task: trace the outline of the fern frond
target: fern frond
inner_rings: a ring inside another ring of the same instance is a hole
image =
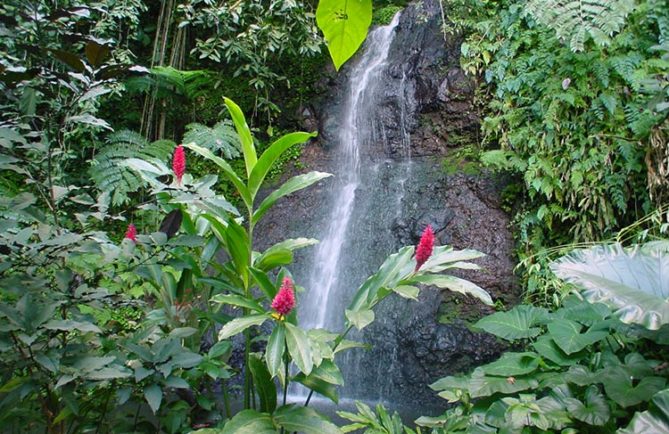
[[[144,93],[156,88],[158,97],[167,97],[175,93],[183,96],[189,99],[194,99],[205,94],[214,80],[214,74],[206,70],[191,70],[193,71],[180,70],[170,67],[152,67],[149,74],[131,78],[126,81],[126,88],[131,92],[139,92]]]
[[[121,130],[110,135],[105,146],[100,150],[92,161],[89,171],[91,177],[99,190],[110,194],[113,205],[122,205],[129,201],[129,194],[138,190],[146,184],[138,174],[121,163],[129,158],[154,159],[164,161],[168,160],[175,146],[174,142],[167,140],[161,140],[151,143],[138,133],[126,130]]]
[[[192,123],[186,126],[186,131],[183,138],[183,143],[188,143],[193,142],[214,152],[221,152],[226,159],[237,158],[240,154],[240,143],[234,127],[231,121],[227,120],[216,123],[212,128],[198,123]]]
[[[573,51],[582,51],[588,34],[599,45],[608,45],[612,35],[620,30],[625,23],[626,17],[633,9],[635,5],[634,0],[530,0],[527,6],[527,10],[536,20],[555,31],[559,40],[567,42]]]

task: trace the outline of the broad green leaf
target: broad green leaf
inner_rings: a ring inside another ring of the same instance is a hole
[[[317,135],[317,133],[293,132],[283,136],[270,145],[264,152],[258,160],[249,176],[248,188],[252,197],[255,197],[265,178],[276,161],[284,152],[293,146],[304,142]]]
[[[85,374],[85,378],[92,380],[98,381],[130,377],[132,375],[130,371],[126,368],[122,366],[109,366],[95,371],[89,372]]]
[[[154,414],[156,414],[160,407],[163,395],[162,391],[159,385],[155,384],[151,384],[145,388],[144,393],[145,398],[148,403]]]
[[[172,364],[179,367],[184,369],[188,369],[197,366],[203,359],[202,355],[185,350],[173,355],[171,359]]]
[[[357,311],[371,309],[383,298],[379,296],[380,288],[391,288],[399,285],[399,281],[414,271],[411,265],[414,249],[411,245],[403,248],[398,252],[389,256],[380,267],[378,272],[368,278],[357,290],[352,301],[349,305],[348,309],[352,311]]]
[[[343,339],[337,346],[333,351],[333,354],[336,354],[342,351],[355,348],[369,349],[371,347],[367,344],[355,341]]]
[[[253,214],[252,220],[255,225],[262,217],[274,204],[279,199],[283,197],[305,188],[319,181],[332,175],[328,173],[314,171],[306,174],[296,176],[288,180],[264,199]]]
[[[269,414],[265,413],[261,413],[255,410],[248,409],[239,412],[230,420],[226,423],[221,432],[221,434],[276,434],[277,431]]]
[[[642,412],[637,412],[634,416],[629,425],[625,428],[617,431],[618,434],[638,434],[665,433],[669,432],[669,388],[659,392],[653,396],[649,410]]]
[[[247,175],[250,178],[252,172],[257,162],[257,156],[252,136],[242,110],[238,105],[228,98],[224,98],[224,101],[230,113],[241,142],[243,155],[244,157]],[[252,204],[255,193],[249,192]]]
[[[219,333],[219,340],[223,340],[240,333],[252,326],[259,326],[269,319],[269,316],[265,314],[256,314],[258,315],[253,315],[236,318],[225,324]]]
[[[437,246],[428,260],[422,265],[421,270],[423,272],[438,273],[450,268],[461,268],[460,266],[456,267],[455,264],[460,264],[466,261],[477,259],[485,256],[486,255],[478,251],[469,249],[461,250],[455,250],[450,246]]]
[[[615,314],[624,322],[640,324],[652,330],[658,329],[664,324],[669,324],[669,274],[665,272],[669,267],[669,242],[656,242],[625,248],[618,244],[599,246],[588,249],[576,250],[552,263],[551,268],[557,276],[582,288],[584,297],[592,303],[601,302],[616,310]]]
[[[189,389],[190,387],[189,383],[185,380],[183,378],[172,375],[165,380],[165,386],[177,389]]]
[[[467,280],[452,276],[442,275],[434,275],[428,274],[426,275],[418,275],[411,279],[411,283],[421,283],[427,285],[433,285],[443,289],[446,289],[466,295],[470,295],[477,298],[487,305],[492,305],[494,304],[489,294],[477,285]]]
[[[569,398],[564,401],[570,414],[577,419],[591,425],[600,426],[606,424],[610,417],[610,411],[605,397],[601,394],[596,386],[592,385],[586,390],[585,397],[585,404],[574,398]]]
[[[282,323],[278,323],[274,328],[269,338],[266,349],[265,358],[269,372],[272,378],[276,376],[279,372],[280,367],[281,367],[286,345],[285,334],[285,329]]]
[[[255,260],[254,267],[263,271],[268,271],[274,268],[292,263],[293,259],[293,254],[291,250],[287,249],[281,249],[277,248],[275,249],[271,249],[265,252]]]
[[[277,392],[275,384],[265,364],[259,355],[255,353],[249,355],[249,366],[253,377],[254,385],[258,393],[260,401],[260,411],[271,413],[276,409],[277,403]]]
[[[496,393],[511,394],[524,390],[536,388],[539,384],[537,380],[531,377],[524,378],[520,377],[512,379],[504,377],[490,376],[486,376],[484,372],[481,368],[477,368],[472,374],[469,387],[471,396],[474,398],[490,396]]]
[[[593,372],[584,366],[580,365],[572,365],[569,369],[564,375],[564,377],[567,382],[576,384],[580,386],[584,386],[601,382],[601,372]]]
[[[563,319],[557,319],[548,323],[548,329],[550,336],[559,347],[568,355],[575,353],[599,341],[604,339],[609,335],[608,331],[588,331],[584,333],[580,333],[582,326],[574,321]]]
[[[279,266],[290,264],[293,259],[293,251],[317,244],[318,240],[311,238],[298,238],[294,239],[288,239],[274,245],[269,248],[254,260],[254,267],[266,271]]]
[[[581,353],[575,353],[568,355],[561,350],[549,336],[540,336],[532,345],[535,351],[540,354],[543,358],[561,366],[570,366],[579,362],[585,355]]]
[[[149,376],[156,372],[154,369],[147,369],[143,366],[139,366],[134,369],[134,371],[135,381],[138,383]]]
[[[306,334],[303,330],[292,324],[285,322],[286,341],[290,355],[297,366],[305,375],[309,375],[312,371],[313,365],[311,348],[309,340]]]
[[[311,374],[329,383],[337,385],[343,385],[344,383],[343,377],[337,365],[331,360],[323,360],[321,364],[315,367]]]
[[[558,318],[563,318],[578,322],[582,324],[590,326],[597,323],[602,323],[605,319],[611,315],[610,309],[605,305],[601,303],[592,304],[583,302],[582,298],[575,296],[570,296],[563,300],[562,305],[563,307],[556,311],[554,316]]]
[[[308,377],[301,373],[295,376],[293,380],[303,385],[309,389],[331,400],[336,404],[338,404],[339,397],[336,385],[327,382],[313,375],[313,371]]]
[[[439,379],[428,387],[436,391],[449,390],[462,390],[467,391],[469,388],[469,377],[461,376],[450,376]]]
[[[474,325],[476,327],[507,340],[512,340],[535,337],[540,334],[541,329],[534,326],[546,319],[549,315],[548,310],[527,305],[520,305],[507,312],[499,312],[483,318]]]
[[[211,302],[217,303],[226,304],[239,307],[248,308],[257,312],[261,313],[265,311],[259,303],[252,299],[250,299],[240,295],[230,294],[218,294],[211,298]]]
[[[190,149],[218,165],[226,176],[233,184],[242,199],[247,206],[251,206],[253,201],[247,187],[234,170],[226,161],[221,158],[216,156],[209,150],[193,143],[183,144],[186,148]]]
[[[346,309],[345,312],[346,317],[350,323],[354,325],[358,330],[361,330],[374,321],[375,317],[374,311],[370,309],[357,311],[354,311]]]
[[[279,407],[275,412],[273,418],[276,424],[283,428],[288,432],[297,432],[305,434],[341,434],[342,432],[337,426],[330,422],[324,417],[311,408],[293,405]]]
[[[394,287],[392,291],[405,298],[413,300],[417,300],[420,292],[420,289],[414,286],[406,285],[399,285],[401,286]]]
[[[17,388],[21,386],[28,381],[29,381],[29,377],[14,377],[0,387],[0,393],[8,393]]]
[[[100,369],[108,365],[113,362],[116,358],[112,356],[106,357],[86,356],[78,359],[72,365],[74,369],[84,371],[92,371]]]
[[[316,13],[317,24],[323,33],[332,59],[337,70],[357,51],[365,39],[372,19],[372,0],[320,0]]]
[[[600,378],[608,397],[623,407],[629,407],[648,400],[648,397],[661,390],[666,387],[666,379],[662,377],[652,376],[641,378],[639,382],[635,385],[628,372],[621,367],[612,367],[605,370],[600,374]]]
[[[97,326],[92,323],[88,322],[82,322],[71,320],[52,320],[42,326],[45,328],[51,330],[71,331],[75,330],[87,333],[85,332],[103,333]]]
[[[207,355],[211,358],[218,358],[230,353],[232,350],[232,344],[228,341],[219,341],[210,348]]]
[[[492,375],[508,377],[522,375],[530,373],[534,371],[538,368],[540,359],[536,353],[528,352],[518,353],[510,352],[506,352],[496,361],[483,366],[480,368],[488,375]]]

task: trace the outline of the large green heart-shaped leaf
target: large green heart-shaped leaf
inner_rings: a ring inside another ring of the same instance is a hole
[[[564,401],[570,414],[579,420],[591,425],[603,425],[610,419],[610,411],[606,400],[596,386],[590,386],[586,391],[584,403],[574,398],[569,398]]]
[[[549,314],[546,309],[527,305],[520,305],[507,312],[498,312],[494,314],[483,318],[476,323],[475,326],[495,335],[507,340],[511,340],[534,337],[540,334],[541,330],[539,327],[533,327],[548,318]]]
[[[534,371],[538,368],[540,360],[539,356],[535,353],[529,352],[518,353],[512,352],[506,352],[496,361],[488,364],[481,367],[486,374],[506,377],[522,375],[530,373]]]
[[[331,57],[337,70],[357,51],[365,39],[372,19],[372,0],[320,0],[316,13],[317,24],[324,34]]]
[[[574,321],[563,319],[557,319],[548,324],[548,328],[551,337],[558,346],[568,355],[575,353],[605,338],[609,335],[609,331],[597,331],[589,330],[585,333],[581,333],[582,325]]]
[[[652,330],[658,329],[664,324],[669,324],[669,242],[661,241],[625,248],[618,244],[599,246],[588,249],[576,250],[552,263],[551,268],[559,278],[583,288],[583,296],[592,303],[601,302],[617,310],[616,313],[623,322],[640,324]]]

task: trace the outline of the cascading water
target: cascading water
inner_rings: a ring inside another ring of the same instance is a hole
[[[343,247],[350,233],[349,227],[356,202],[356,194],[361,182],[361,148],[379,138],[374,117],[375,112],[374,107],[378,102],[377,93],[378,86],[387,70],[388,52],[401,14],[397,14],[390,25],[379,27],[370,33],[364,54],[351,71],[348,86],[349,93],[343,112],[343,120],[340,127],[339,141],[340,153],[337,163],[338,172],[332,194],[333,199],[328,228],[321,240],[316,253],[311,275],[307,286],[312,292],[301,308],[301,323],[308,328],[339,328],[340,315],[335,314],[343,311],[343,288],[341,258]]]
[[[346,96],[339,105],[336,142],[330,144],[335,156],[332,168],[336,178],[331,187],[328,215],[322,232],[315,235],[320,241],[305,284],[308,292],[300,302],[300,323],[307,328],[323,328],[333,331],[341,331],[344,321],[344,311],[357,287],[377,269],[383,259],[400,246],[390,232],[393,225],[403,214],[406,185],[411,176],[409,124],[415,108],[414,89],[407,77],[405,65],[390,61],[389,54],[402,14],[397,14],[389,25],[376,28],[371,32],[359,57],[348,72]],[[401,377],[396,348],[378,329],[385,327],[384,319],[392,316],[384,314],[365,336],[354,333],[348,336],[374,345],[372,352],[352,351],[337,360],[346,381],[340,396],[371,401],[397,399],[392,388],[392,376]],[[409,312],[402,299],[400,310]],[[299,389],[293,389],[293,394],[300,394]]]
[[[357,289],[389,256],[403,246],[416,243],[427,223],[433,226],[440,244],[460,244],[459,248],[476,246],[501,258],[492,262],[491,270],[501,270],[488,280],[497,285],[511,275],[512,261],[506,261],[503,251],[511,251],[512,239],[505,230],[509,218],[491,206],[497,199],[488,195],[488,181],[445,175],[441,161],[456,137],[469,137],[478,125],[471,111],[469,84],[459,67],[459,46],[457,41],[443,40],[440,1],[421,0],[410,3],[389,25],[373,29],[356,57],[333,80],[321,80],[329,92],[302,113],[314,114],[308,122],[318,120],[319,141],[302,156],[309,170],[328,171],[336,176],[278,203],[260,230],[269,246],[285,238],[312,237],[322,241],[317,247],[297,252],[292,270],[296,282],[307,290],[298,294],[299,324],[307,329],[322,328],[335,332],[343,331],[345,310]],[[423,289],[417,302],[391,295],[375,308],[375,321],[359,333],[351,333],[346,337],[369,344],[370,350],[354,349],[336,355],[346,385],[339,388],[340,404],[350,408],[351,400],[385,403],[407,418],[441,411],[443,403],[428,387],[435,379],[465,371],[500,354],[495,341],[470,331],[458,318],[461,307],[450,302],[437,290]],[[304,403],[308,391],[291,381],[290,402]],[[311,402],[328,412],[328,399],[318,400],[316,395]],[[497,293],[514,295],[510,279]],[[471,313],[474,307],[467,305],[465,312]]]

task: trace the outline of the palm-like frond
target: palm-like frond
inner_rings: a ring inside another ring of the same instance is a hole
[[[238,136],[232,122],[228,120],[224,120],[211,127],[197,123],[192,123],[186,126],[186,131],[183,138],[183,143],[189,143],[193,142],[198,145],[208,149],[215,153],[221,152],[226,159],[236,158],[240,156],[240,145]]]
[[[634,0],[530,0],[527,6],[527,11],[540,22],[555,31],[559,39],[568,43],[573,51],[582,51],[588,34],[598,45],[607,45],[610,41],[611,36],[623,27],[626,17],[633,9],[635,5]]]
[[[167,140],[161,140],[151,143],[138,133],[126,130],[122,130],[109,136],[106,144],[98,153],[91,163],[90,174],[98,189],[111,195],[112,205],[119,205],[127,203],[129,199],[128,194],[138,190],[146,184],[139,175],[121,163],[130,158],[137,158],[149,160],[155,159],[162,161],[168,160],[175,146],[174,142]]]

